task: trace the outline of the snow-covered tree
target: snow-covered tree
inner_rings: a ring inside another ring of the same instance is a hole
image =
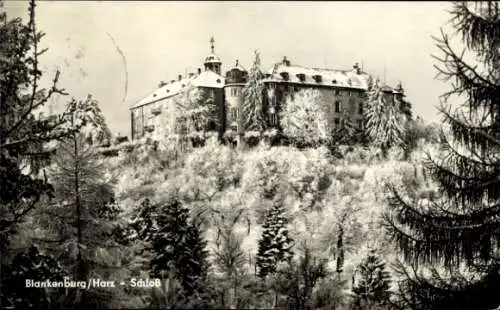
[[[217,113],[215,103],[214,101],[205,90],[195,87],[191,84],[188,84],[174,99],[176,107],[176,123],[180,132],[191,134],[196,132],[213,131],[217,129],[218,121]]]
[[[366,129],[372,143],[382,149],[384,156],[386,156],[388,149],[394,146],[401,146],[403,141],[403,127],[404,125],[400,109],[400,105],[395,101],[393,95],[384,93],[380,80],[377,79],[369,91],[366,113]]]
[[[390,296],[390,275],[387,270],[385,263],[374,251],[370,251],[370,253],[366,256],[357,269],[358,280],[357,281],[352,289],[355,295],[354,305],[356,309],[376,309],[377,306],[380,309],[388,304]]]
[[[222,275],[219,279],[219,284],[225,293],[224,306],[228,306],[232,309],[237,307],[238,294],[241,289],[243,280],[246,275],[245,269],[246,255],[241,246],[243,236],[235,231],[235,227],[242,218],[245,210],[241,208],[235,208],[231,210],[223,210],[215,216],[216,239],[215,244],[216,246],[214,250],[215,258],[214,262],[217,269]]]
[[[280,119],[282,120],[282,125],[284,134],[297,141],[309,145],[316,145],[325,140],[330,136],[329,127],[327,120],[326,115],[322,109],[322,102],[324,99],[320,92],[316,90],[303,90],[294,94],[293,97],[289,96],[285,101],[285,105],[281,113]]]
[[[253,64],[249,72],[248,81],[243,90],[243,109],[242,109],[244,117],[246,131],[256,131],[260,133],[266,129],[265,124],[266,124],[264,114],[263,107],[264,85],[262,81],[263,75],[260,69],[260,56],[258,51],[255,51],[255,56]]]
[[[500,60],[500,13],[498,1],[485,2],[455,2],[450,12],[457,36],[449,36],[442,31],[442,37],[436,40],[439,49],[443,56],[439,59],[438,74],[443,80],[452,82],[451,89],[443,96],[444,104],[451,98],[463,103],[453,109],[441,109],[445,124],[449,125],[450,131],[442,135],[441,146],[444,152],[438,156],[430,156],[426,163],[427,172],[438,185],[439,196],[432,200],[418,199],[413,191],[400,191],[394,185],[390,201],[391,211],[387,215],[387,228],[408,264],[428,267],[435,272],[423,274],[410,272],[408,267],[403,274],[407,280],[403,288],[402,307],[414,309],[494,309],[500,305],[500,296],[496,293],[500,288],[499,240],[500,224],[499,216],[500,194],[500,106],[499,102]],[[457,38],[465,44],[466,50],[457,54],[453,38]]]
[[[269,212],[263,225],[263,230],[261,239],[259,241],[257,259],[258,274],[260,277],[264,277],[275,272],[277,265],[281,262],[285,262],[293,256],[291,249],[293,242],[289,236],[287,227],[288,221],[283,207],[281,202],[277,201]]]
[[[120,264],[118,253],[119,246],[116,239],[112,238],[118,222],[119,209],[115,204],[115,199],[111,180],[105,176],[102,159],[92,144],[100,143],[105,139],[109,138],[107,127],[96,101],[88,97],[87,100],[72,100],[67,107],[66,117],[72,126],[80,126],[81,131],[73,134],[57,143],[53,165],[47,174],[54,187],[54,197],[45,204],[35,216],[46,236],[35,240],[48,244],[66,268],[73,273],[77,281],[87,281],[91,275],[101,275],[104,279],[111,270]],[[109,296],[101,297],[102,292],[98,290],[75,290],[75,302],[82,305],[88,305],[89,300],[104,302],[109,302]]]
[[[66,95],[64,91],[57,86],[59,78],[59,70],[55,75],[52,83],[48,89],[42,87],[42,73],[39,58],[46,50],[38,46],[44,34],[38,31],[35,19],[35,0],[29,2],[29,14],[26,19],[8,17],[4,8],[0,8],[0,171],[0,245],[0,253],[6,253],[5,249],[9,246],[9,240],[16,232],[17,227],[39,204],[42,197],[51,192],[51,187],[42,177],[38,168],[46,167],[46,159],[50,157],[50,150],[46,149],[46,144],[69,134],[66,125],[66,120],[59,115],[50,120],[37,117],[38,111],[58,95]],[[0,259],[7,258],[3,254]]]

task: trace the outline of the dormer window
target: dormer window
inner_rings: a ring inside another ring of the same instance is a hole
[[[300,73],[296,75],[297,77],[300,81],[300,82],[304,82],[305,80],[305,74],[301,73]]]
[[[335,79],[333,79],[332,82],[332,84],[337,84],[337,80]]]
[[[320,75],[314,75],[313,78],[316,82],[317,83],[321,83],[322,81],[322,76]]]
[[[185,87],[186,85],[185,84],[181,84],[181,87]]]
[[[283,80],[288,81],[289,79],[289,73],[287,72],[281,72],[280,75],[283,79]]]
[[[217,83],[221,83],[221,80],[219,79],[216,80]]]

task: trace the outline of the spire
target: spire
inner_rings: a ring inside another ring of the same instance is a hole
[[[211,48],[211,52],[214,53],[214,45],[215,41],[213,37],[213,35],[210,40]]]

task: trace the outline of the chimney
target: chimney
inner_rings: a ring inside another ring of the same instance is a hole
[[[290,62],[285,55],[282,62],[285,66],[290,66]]]
[[[167,83],[163,81],[160,81],[159,86],[160,87],[162,87],[166,85]]]
[[[353,70],[357,73],[355,74],[360,74],[361,72],[361,67],[360,69],[359,65],[357,61],[353,66]]]
[[[194,73],[189,73],[188,76],[190,78],[192,78],[194,75]]]
[[[198,74],[201,74],[201,68],[196,69],[198,70]]]
[[[171,80],[170,83],[174,83],[175,81],[176,80]]]
[[[178,75],[178,81],[181,81],[182,79],[182,75]]]

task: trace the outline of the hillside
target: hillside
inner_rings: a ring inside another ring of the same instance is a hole
[[[339,229],[343,229],[343,243],[345,254],[345,263],[341,277],[350,280],[356,267],[371,249],[376,250],[388,261],[393,261],[395,252],[389,245],[382,223],[382,216],[386,209],[386,183],[400,187],[419,187],[423,196],[432,193],[432,188],[425,180],[420,164],[424,151],[434,149],[429,145],[419,145],[408,162],[401,160],[402,153],[391,149],[388,159],[383,160],[376,148],[350,147],[340,147],[335,157],[324,147],[300,150],[292,147],[271,147],[263,145],[242,152],[212,140],[205,146],[180,154],[174,152],[175,148],[155,148],[148,144],[139,145],[130,152],[120,152],[119,156],[111,160],[109,172],[116,177],[116,192],[120,204],[129,215],[140,205],[142,199],[147,198],[159,204],[166,204],[172,195],[176,195],[186,202],[193,216],[201,216],[204,220],[204,230],[212,255],[216,245],[217,229],[234,214],[242,214],[232,230],[241,240],[241,245],[246,257],[246,265],[251,274],[255,269],[255,260],[264,217],[274,199],[279,199],[286,208],[289,221],[288,229],[294,242],[293,249],[297,257],[302,254],[307,246],[318,259],[325,259],[330,272],[335,272],[339,251],[338,247]]]

